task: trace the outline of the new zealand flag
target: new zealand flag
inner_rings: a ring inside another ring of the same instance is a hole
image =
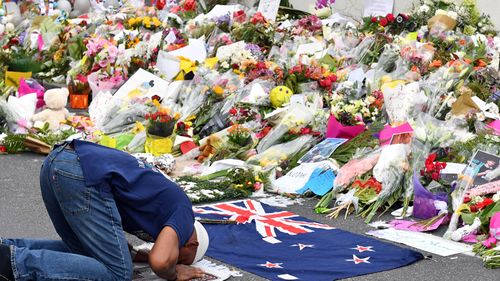
[[[420,253],[360,235],[345,231],[301,217],[289,211],[283,211],[250,199],[240,201],[219,203],[194,208],[195,216],[206,219],[233,220],[238,224],[204,224],[210,236],[210,244],[207,255],[213,258],[271,280],[303,280],[328,281],[388,270],[408,265],[423,258]]]

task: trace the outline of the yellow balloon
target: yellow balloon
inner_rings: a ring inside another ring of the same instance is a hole
[[[289,88],[285,86],[279,86],[270,91],[270,101],[272,106],[276,108],[280,107],[284,104],[290,102],[290,99],[293,94],[293,91]]]

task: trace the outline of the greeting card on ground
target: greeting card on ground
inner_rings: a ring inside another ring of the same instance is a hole
[[[161,96],[167,93],[167,91],[169,84],[168,82],[153,74],[143,69],[139,69],[136,73],[129,78],[125,84],[120,87],[114,96],[118,98],[149,97],[151,98],[153,95],[157,95]]]
[[[205,225],[211,241],[207,254],[208,256],[271,280],[305,280],[328,281],[388,270],[411,264],[423,258],[420,253],[360,235],[348,232],[301,217],[291,212],[281,210],[253,200],[246,200],[220,203],[209,205],[194,207],[195,216],[202,218],[224,220],[235,220],[237,224],[210,224]]]

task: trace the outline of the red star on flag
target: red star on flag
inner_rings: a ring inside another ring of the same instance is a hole
[[[268,261],[267,260],[265,264],[257,264],[260,266],[268,268],[284,268],[281,265],[284,263],[272,263]]]
[[[374,247],[370,246],[363,246],[357,245],[357,247],[355,248],[350,248],[353,249],[357,250],[361,253],[367,251],[375,252],[374,251],[372,248]]]
[[[306,248],[313,248],[314,246],[315,245],[311,245],[299,243],[297,244],[290,245],[293,247],[299,247],[300,252],[301,251]]]
[[[351,261],[355,263],[356,265],[362,263],[371,263],[368,261],[370,258],[371,257],[363,258],[359,258],[355,255],[354,254],[352,259],[348,259],[345,261]]]

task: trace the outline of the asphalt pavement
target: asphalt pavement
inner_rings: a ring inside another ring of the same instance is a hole
[[[58,237],[51,223],[42,201],[39,186],[39,171],[44,157],[36,154],[27,153],[15,155],[0,155],[0,237],[12,238],[16,237],[57,239]],[[394,270],[343,280],[370,280],[377,281],[388,280],[421,281],[472,280],[485,281],[489,280],[494,281],[500,280],[500,269],[494,270],[485,269],[479,258],[463,255],[459,255],[448,257],[442,257],[434,255],[428,259],[423,260],[408,266]],[[341,218],[332,220],[313,212],[313,207],[317,200],[313,198],[307,198],[303,205],[295,205],[285,208],[291,211],[314,220],[329,224],[338,228],[360,234],[364,234],[372,228],[363,223],[362,219],[351,216],[345,220]],[[229,281],[262,281],[267,280],[239,270],[243,273],[243,277],[232,277]],[[423,252],[427,257],[432,254]],[[443,233],[441,229],[436,235]]]

